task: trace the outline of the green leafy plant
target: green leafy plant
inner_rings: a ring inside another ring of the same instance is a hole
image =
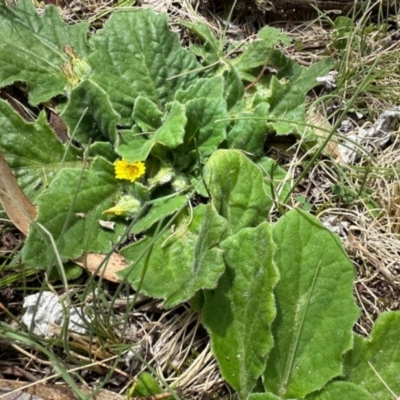
[[[42,108],[52,103],[67,127],[70,139],[64,144],[56,137],[42,110],[34,122],[26,122],[6,101],[0,100],[0,148],[23,190],[39,210],[22,250],[22,259],[29,266],[50,270],[55,262],[54,242],[58,257],[65,262],[89,252],[110,254],[128,233],[140,234],[141,239],[119,250],[129,265],[118,274],[136,289],[164,301],[165,308],[193,299],[210,336],[213,350],[225,378],[242,399],[327,399],[345,391],[349,398],[391,398],[387,386],[399,392],[394,366],[397,362],[394,339],[383,343],[382,331],[399,323],[398,313],[386,314],[379,320],[370,341],[354,336],[351,330],[359,314],[352,295],[354,271],[336,236],[327,231],[315,218],[300,210],[287,211],[274,226],[266,221],[271,208],[291,191],[283,169],[262,154],[267,133],[304,135],[304,96],[316,83],[315,78],[333,67],[328,59],[304,69],[275,48],[278,43],[287,43],[289,37],[270,27],[261,30],[256,41],[245,46],[237,59],[223,53],[219,43],[205,26],[185,23],[204,43],[185,50],[167,26],[166,16],[149,10],[126,10],[115,12],[100,31],[88,36],[86,22],[70,26],[64,23],[51,5],[40,18],[29,0],[20,0],[15,7],[0,6],[0,86],[16,84],[27,93],[30,104]],[[259,77],[260,69],[268,65],[277,70]],[[154,394],[148,388],[140,393]],[[386,355],[393,363],[384,363]],[[381,345],[384,353],[376,354]]]

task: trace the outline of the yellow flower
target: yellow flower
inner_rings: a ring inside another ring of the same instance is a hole
[[[124,179],[129,180],[133,182],[142,176],[145,172],[145,164],[142,162],[138,162],[130,163],[123,159],[122,160],[118,160],[114,163],[115,169],[115,175],[117,179]]]

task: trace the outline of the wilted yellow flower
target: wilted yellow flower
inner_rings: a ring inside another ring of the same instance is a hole
[[[142,162],[138,162],[130,163],[123,159],[122,160],[118,160],[114,163],[115,169],[115,175],[117,179],[124,179],[129,180],[133,182],[142,176],[145,172],[145,164]]]
[[[132,217],[136,215],[140,211],[141,205],[140,201],[134,197],[129,195],[126,195],[121,197],[121,198],[115,206],[110,208],[106,210],[101,213],[111,216],[123,216]]]

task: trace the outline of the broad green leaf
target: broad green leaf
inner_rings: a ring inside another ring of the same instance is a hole
[[[334,381],[319,391],[311,394],[304,399],[307,400],[337,400],[341,399],[350,400],[377,400],[377,398],[373,396],[367,391],[362,387],[361,387],[349,382],[339,381]],[[385,399],[390,399],[390,397],[385,397]]]
[[[181,24],[189,29],[193,32],[197,34],[204,42],[205,47],[209,47],[217,56],[222,57],[223,53],[221,49],[221,44],[216,38],[213,33],[208,26],[202,23],[197,22],[193,23],[186,21],[182,21]]]
[[[273,260],[275,248],[272,238],[270,225],[264,222],[255,228],[245,228],[235,235],[229,237],[221,243],[221,247],[224,251],[224,260],[226,264],[226,269],[219,281],[216,289],[205,292],[205,303],[203,311],[203,323],[209,332],[212,342],[212,348],[220,366],[224,378],[238,392],[240,399],[245,399],[255,386],[258,379],[264,371],[268,352],[272,348],[273,341],[270,329],[270,325],[275,316],[276,311],[274,302],[273,289],[278,280],[278,272]]]
[[[177,35],[168,29],[166,14],[157,14],[150,9],[140,10],[121,10],[114,12],[103,28],[91,39],[90,43],[94,48],[93,54],[88,58],[93,70],[92,79],[100,85],[108,94],[114,109],[122,116],[122,123],[129,126],[133,123],[131,117],[136,97],[141,95],[148,98],[160,108],[174,99],[175,91],[188,88],[198,76],[198,72],[189,72],[196,70],[200,67],[195,58],[191,53],[181,47]]]
[[[304,131],[305,109],[304,103],[306,94],[309,90],[318,85],[316,78],[325,75],[334,65],[331,59],[327,59],[321,60],[308,68],[302,67],[293,60],[289,59],[277,50],[273,50],[269,60],[272,66],[278,70],[276,76],[267,76],[262,78],[256,88],[257,93],[266,101],[270,103],[270,111],[269,115],[271,127],[279,134],[285,134],[293,132],[300,133]]]
[[[215,63],[224,56],[220,42],[216,39],[213,33],[208,26],[200,22],[193,23],[185,21],[182,21],[181,24],[189,29],[200,37],[204,43],[201,46],[197,45],[191,45],[190,50],[197,56],[202,57],[207,65]]]
[[[70,98],[67,105],[61,115],[68,127],[70,136],[84,144],[92,143],[96,141],[108,141],[115,142],[117,137],[116,126],[120,116],[113,110],[107,94],[94,82],[90,80],[86,80],[72,90]]]
[[[122,157],[131,162],[141,161],[146,160],[152,149],[155,144],[155,141],[150,139],[146,139],[143,134],[138,132],[134,129],[133,131],[125,131],[121,132],[121,136],[119,142],[116,152]]]
[[[263,177],[259,168],[240,152],[236,150],[217,150],[209,159],[206,165],[205,175],[206,183],[211,194],[213,204],[220,215],[228,220],[230,233],[234,234],[247,227],[252,227],[256,226],[265,220],[272,203],[266,194],[263,189]]]
[[[15,82],[25,82],[28,88],[29,100],[32,105],[49,100],[56,95],[64,93],[82,80],[90,71],[84,59],[88,52],[86,41],[86,36],[88,28],[88,23],[83,23],[71,25],[63,22],[56,7],[50,6],[45,9],[44,15],[40,17],[36,12],[31,0],[20,0],[15,7],[6,6],[4,2],[0,5],[0,35],[2,39],[0,45],[0,88]],[[72,50],[68,52],[67,47]]]
[[[340,50],[344,50],[351,43],[350,45],[359,44],[357,35],[354,34],[355,30],[355,25],[354,21],[350,18],[345,16],[341,16],[336,18],[334,22],[335,29],[332,36],[335,39],[332,44],[336,49]]]
[[[278,165],[276,161],[268,157],[262,156],[255,161],[261,170],[263,174],[263,180],[264,190],[268,197],[273,201],[274,199],[283,201],[285,199],[291,188],[291,181],[292,180],[288,179],[287,172],[283,168]]]
[[[138,397],[144,398],[142,397],[152,397],[163,392],[162,390],[152,375],[147,372],[140,373],[135,382],[133,388],[129,391],[128,395],[128,399],[132,397],[134,399]]]
[[[266,136],[268,130],[266,122],[268,116],[269,104],[264,102],[257,105],[253,112],[245,111],[238,114],[236,122],[230,131],[227,136],[228,147],[245,151],[255,156],[264,153],[264,144]]]
[[[187,120],[185,114],[185,107],[181,104],[175,101],[169,104],[170,111],[167,115],[165,120],[161,127],[154,132],[148,135],[132,133],[127,133],[122,136],[120,143],[116,150],[118,154],[119,154],[130,162],[141,161],[146,159],[155,145],[158,143],[167,147],[173,149],[183,142],[185,131],[185,125]],[[145,135],[150,138],[146,140]]]
[[[34,199],[41,191],[47,187],[61,167],[75,167],[79,168],[82,164],[81,160],[82,152],[73,147],[68,148],[61,143],[48,124],[44,111],[40,114],[36,122],[32,123],[27,122],[18,114],[17,114],[7,102],[0,100],[0,150],[4,155],[7,161],[25,194],[31,199]]]
[[[326,75],[335,65],[335,61],[329,58],[323,59],[313,64],[309,67],[303,67],[301,66],[293,60],[285,56],[281,52],[275,51],[274,52],[271,58],[271,62],[278,68],[277,78],[280,79],[284,78],[290,80],[293,86],[300,90],[303,94],[305,96],[307,92],[319,84],[315,78]]]
[[[86,56],[89,50],[86,39],[89,23],[68,24],[63,21],[58,8],[51,5],[45,7],[43,15],[38,15],[36,8],[30,0],[17,0],[15,6],[6,6],[3,1],[0,7],[0,26],[8,27],[12,28],[10,33],[17,36],[20,34],[19,29],[25,29],[35,35],[39,41],[45,44],[46,46],[55,50],[60,50],[63,45],[67,44],[72,47],[74,51],[78,56],[82,57]]]
[[[171,231],[166,229],[159,238],[146,237],[140,241],[122,249],[121,254],[132,264],[127,268],[119,273],[120,278],[125,278],[137,289],[142,276],[146,255],[150,256],[141,291],[153,297],[166,299],[164,305],[168,308],[190,299],[198,290],[215,288],[218,280],[224,270],[224,264],[222,258],[222,251],[217,246],[223,233],[226,229],[226,220],[219,216],[212,205],[202,205],[195,208],[192,217],[188,216],[181,218]],[[152,245],[151,253],[148,253]]]
[[[346,354],[344,366],[345,366],[345,376],[346,380],[362,387],[371,393],[371,397],[377,400],[386,400],[397,398],[400,394],[400,382],[399,378],[400,364],[400,343],[399,339],[400,327],[400,312],[395,312],[385,312],[379,316],[368,339],[367,340],[355,334],[353,350]]]
[[[111,207],[120,190],[119,185],[114,176],[113,165],[100,158],[93,161],[90,169],[85,171],[81,180],[82,173],[81,169],[64,168],[53,181],[45,194],[37,198],[38,212],[37,223],[31,224],[30,232],[23,249],[23,259],[26,264],[37,267],[48,267],[53,259],[55,251],[51,245],[48,236],[44,234],[39,225],[40,223],[51,234],[57,246],[57,250],[62,260],[78,258],[84,251],[102,253],[110,251],[111,243],[116,242],[125,225],[117,222],[114,231],[104,229],[99,224],[103,211]]]
[[[124,188],[124,190],[126,190],[127,195],[133,196],[134,197],[138,200],[139,200],[141,204],[148,202],[150,197],[149,188],[141,183],[137,181],[133,183],[135,184],[129,184],[129,186]]]
[[[225,79],[225,86],[224,97],[227,103],[228,110],[230,110],[239,102],[243,99],[244,91],[244,87],[239,75],[235,67],[230,64],[228,70],[224,71],[223,75]]]
[[[98,156],[99,156],[113,163],[118,157],[116,153],[115,152],[113,145],[109,142],[94,142],[89,148],[89,157],[94,158]]]
[[[82,275],[84,271],[81,266],[79,266],[76,264],[72,262],[67,262],[62,265],[62,272],[58,267],[50,269],[49,278],[51,280],[56,280],[63,281],[64,275],[67,279],[67,281],[70,281],[78,279]]]
[[[184,106],[178,102],[174,101],[168,104],[169,112],[165,119],[165,121],[161,127],[157,130],[155,132],[153,136],[153,140],[171,149],[175,148],[179,145],[183,143],[183,139],[185,130],[185,124],[187,124],[187,118],[185,115],[185,106]]]
[[[270,393],[252,393],[254,394],[250,394],[247,398],[247,400],[282,400],[281,398]]]
[[[186,127],[185,142],[182,149],[186,153],[196,147],[200,153],[204,158],[214,152],[222,141],[226,138],[226,127],[228,123],[229,114],[227,112],[227,108],[225,100],[221,99],[205,98],[199,98],[189,101],[185,104],[186,110],[187,122]]]
[[[153,131],[160,127],[162,120],[163,113],[159,109],[152,101],[142,96],[138,96],[135,101],[133,111],[132,118],[139,127],[144,131]]]
[[[260,41],[255,41],[246,46],[242,55],[232,60],[232,63],[237,70],[242,79],[245,72],[253,69],[267,64],[270,56],[273,49],[268,43],[262,40],[258,40]]]
[[[161,200],[153,204],[149,212],[135,224],[131,230],[131,233],[136,234],[143,232],[147,230],[157,222],[170,215],[182,209],[187,202],[187,198],[184,196],[177,196],[168,199],[164,201]]]
[[[347,257],[338,238],[330,232],[315,218],[304,212],[295,209],[285,214],[273,227],[273,238],[278,248],[276,260],[281,277],[275,291],[277,310],[277,316],[272,325],[274,340],[274,347],[269,356],[263,383],[267,390],[283,398],[297,397],[301,398],[313,391],[321,389],[329,380],[342,374],[341,356],[352,347],[352,328],[359,314],[352,292],[354,269]]]
[[[281,43],[286,46],[289,46],[292,40],[290,36],[285,33],[280,29],[275,28],[270,26],[264,26],[258,33],[258,37],[263,40],[265,44],[267,44],[271,47],[272,47]]]
[[[249,75],[248,72],[260,66],[266,66],[270,64],[270,58],[279,51],[273,49],[277,44],[282,43],[289,46],[291,40],[288,35],[273,27],[266,26],[259,31],[258,36],[260,40],[254,41],[246,46],[241,56],[238,57],[232,61],[239,73],[242,79],[248,80],[252,80],[256,78],[256,76]]]
[[[208,52],[204,46],[195,44],[191,44],[188,48],[190,52],[194,54],[197,58],[198,59],[203,59],[203,63],[206,65],[214,64],[217,60],[215,56],[214,52]]]
[[[185,90],[178,90],[174,99],[184,104],[190,101],[197,98],[220,99],[224,99],[224,82],[222,76],[217,76],[210,78],[201,78],[196,80],[195,83]]]
[[[304,127],[296,125],[299,123],[304,123],[305,107],[305,97],[303,91],[292,82],[284,80],[286,79],[279,80],[274,76],[272,76],[270,82],[270,94],[266,100],[270,103],[270,109],[269,118],[272,120],[271,124],[278,134],[287,134],[293,132],[298,132]]]

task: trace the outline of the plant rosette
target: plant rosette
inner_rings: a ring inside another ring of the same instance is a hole
[[[204,44],[182,49],[177,36],[168,29],[166,15],[148,10],[123,9],[113,13],[101,30],[89,35],[87,23],[68,25],[62,21],[56,7],[48,6],[40,17],[29,0],[21,0],[14,6],[0,5],[0,87],[15,84],[27,91],[29,104],[45,108],[51,103],[67,128],[69,140],[61,142],[47,120],[45,111],[40,112],[35,121],[26,121],[5,101],[0,99],[0,151],[12,172],[0,177],[0,198],[11,219],[26,218],[20,229],[29,231],[21,253],[24,264],[50,271],[57,261],[74,260],[106,276],[116,281],[126,280],[137,290],[163,300],[167,308],[194,299],[211,338],[213,350],[224,378],[237,392],[240,399],[327,399],[344,390],[350,399],[390,399],[386,386],[370,370],[371,363],[394,393],[400,391],[395,372],[400,367],[397,340],[383,342],[383,331],[388,330],[392,338],[400,318],[396,312],[381,316],[369,340],[353,335],[352,328],[359,314],[352,293],[354,270],[337,238],[305,211],[290,210],[275,225],[265,222],[275,202],[286,198],[291,188],[285,171],[264,155],[265,136],[293,133],[306,140],[304,106],[306,93],[332,68],[332,60],[324,60],[306,69],[284,56],[276,47],[289,41],[288,36],[271,27],[262,28],[254,42],[244,45],[237,59],[223,53],[220,43],[205,25],[184,23]],[[271,65],[277,72],[257,77],[264,66]],[[127,234],[140,235],[136,242],[125,245]],[[18,205],[13,208],[7,200],[16,195]]]

